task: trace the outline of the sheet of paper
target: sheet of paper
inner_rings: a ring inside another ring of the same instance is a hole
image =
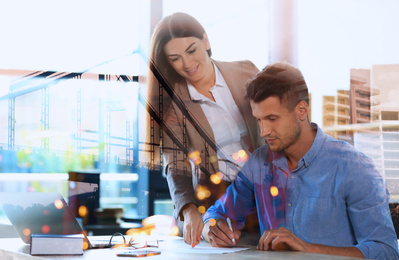
[[[214,247],[205,242],[201,242],[201,243],[193,248],[192,247],[188,245],[184,245],[173,249],[175,253],[194,254],[223,254],[236,252],[246,250],[250,248],[234,247],[230,248],[226,248]]]

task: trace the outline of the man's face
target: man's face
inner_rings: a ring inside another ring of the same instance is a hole
[[[252,109],[252,113],[257,120],[260,128],[261,136],[264,137],[271,151],[276,152],[282,152],[293,146],[298,141],[301,131],[300,122],[295,113],[296,107],[293,111],[289,111],[284,105],[281,104],[279,97],[272,96],[258,103],[251,101],[250,104]]]

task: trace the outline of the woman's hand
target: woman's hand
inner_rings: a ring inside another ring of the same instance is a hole
[[[194,247],[200,243],[201,237],[201,233],[204,225],[202,217],[198,210],[196,205],[194,204],[189,204],[183,209],[182,214],[184,218],[184,225],[183,232],[184,242]]]

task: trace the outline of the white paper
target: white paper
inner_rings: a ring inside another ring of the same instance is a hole
[[[185,245],[181,247],[177,247],[172,250],[176,253],[195,254],[223,254],[236,252],[246,250],[250,248],[234,247],[230,248],[226,247],[227,248],[221,247],[213,247],[209,244],[205,242],[201,242],[201,243],[193,248],[189,245]]]

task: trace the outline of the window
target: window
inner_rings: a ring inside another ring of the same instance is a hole
[[[34,3],[2,2],[0,6],[2,13],[0,18],[2,39],[0,54],[0,116],[2,123],[0,129],[0,165],[1,191],[58,191],[68,199],[68,172],[101,172],[100,207],[123,207],[126,217],[138,218],[148,216],[148,177],[142,173],[139,161],[144,124],[138,123],[145,119],[145,107],[138,102],[141,81],[147,70],[146,55],[139,51],[149,44],[148,33],[149,15],[149,6],[141,1],[128,1],[118,0],[111,3],[97,1],[58,3],[51,1],[41,0]]]
[[[397,1],[388,1],[382,6],[376,1],[329,1],[293,1],[297,4],[298,54],[298,66],[304,74],[312,97],[312,120],[320,125],[324,131],[342,140],[346,138],[353,139],[353,145],[372,158],[381,174],[386,178],[391,196],[391,201],[399,201],[399,185],[396,179],[399,175],[397,166],[398,160],[393,154],[399,152],[399,146],[397,141],[399,104],[396,97],[399,93],[399,53],[395,50],[399,43],[399,29],[393,25],[398,19],[393,10],[397,10],[399,6]],[[349,91],[349,109],[347,113],[349,123],[338,119],[343,114],[335,115],[336,119],[331,118],[331,113],[322,109],[332,101],[324,99],[325,96],[338,96],[337,90]],[[348,131],[348,135],[335,135],[343,127]]]

